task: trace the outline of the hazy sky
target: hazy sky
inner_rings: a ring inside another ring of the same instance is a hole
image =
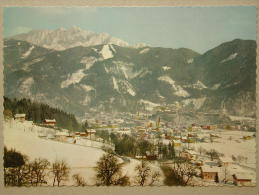
[[[33,29],[55,29],[60,27],[69,28],[73,26],[77,26],[83,29],[98,32],[106,32],[131,44],[142,42],[152,46],[157,46],[174,48],[178,48],[182,47],[189,48],[202,53],[226,41],[230,41],[237,38],[256,40],[256,7],[230,6],[228,7],[158,7],[104,7],[93,8],[85,7],[74,7],[70,8],[60,7],[14,7],[4,8],[4,35],[5,37],[29,31]]]

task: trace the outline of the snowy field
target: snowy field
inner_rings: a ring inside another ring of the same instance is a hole
[[[254,132],[247,132],[235,130],[223,130],[219,129],[217,130],[212,130],[214,131],[208,130],[202,130],[202,133],[199,133],[199,137],[206,136],[210,136],[208,135],[212,134],[220,137],[218,138],[214,138],[214,139],[213,143],[196,143],[190,144],[191,148],[193,146],[196,150],[197,152],[199,147],[202,147],[207,150],[214,149],[220,153],[223,153],[225,157],[230,157],[231,159],[233,154],[235,157],[240,156],[247,158],[246,162],[242,162],[243,165],[255,169],[256,165],[256,145],[255,138],[249,139],[251,140],[246,140],[242,139],[244,135],[245,136],[253,136]]]
[[[29,156],[31,160],[39,157],[48,159],[50,162],[54,162],[56,159],[61,160],[65,159],[71,168],[71,175],[75,173],[79,173],[85,178],[89,185],[92,185],[96,182],[94,177],[95,173],[93,167],[95,167],[96,163],[99,159],[105,152],[100,149],[91,147],[87,147],[78,145],[53,141],[45,139],[39,138],[37,134],[37,128],[42,128],[37,126],[32,127],[32,124],[28,122],[21,123],[13,121],[12,123],[4,123],[4,144],[9,148],[14,148],[18,151]],[[73,184],[69,181],[65,184]]]
[[[84,140],[78,143],[83,145],[72,144],[54,141],[47,139],[39,138],[38,136],[43,130],[43,128],[46,133],[46,129],[50,133],[54,130],[33,125],[28,121],[23,122],[23,123],[12,120],[11,122],[4,122],[4,145],[8,148],[14,148],[18,151],[24,154],[29,156],[30,160],[41,157],[41,158],[45,158],[51,162],[54,162],[56,159],[61,160],[65,160],[71,168],[70,173],[70,179],[61,185],[73,185],[72,176],[73,174],[78,173],[86,179],[87,185],[95,185],[96,181],[95,175],[96,173],[94,169],[96,163],[105,152],[99,148],[91,147],[87,146],[90,140]],[[134,159],[130,159],[130,162],[125,163],[123,167],[123,174],[127,174],[131,179],[130,179],[133,185],[134,179],[136,174],[135,170],[135,166],[141,162]],[[158,166],[151,164],[152,169],[157,170],[161,170]],[[156,186],[162,184],[163,179],[161,178],[160,182],[155,183]],[[123,160],[119,158],[119,162],[123,163]]]

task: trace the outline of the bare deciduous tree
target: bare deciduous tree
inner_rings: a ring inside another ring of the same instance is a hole
[[[72,177],[74,181],[77,186],[85,186],[86,184],[85,179],[79,174],[74,174]]]
[[[141,161],[141,164],[137,165],[135,168],[135,169],[137,172],[136,180],[137,182],[140,186],[144,186],[145,183],[147,179],[150,175],[151,170],[146,161]]]
[[[112,154],[111,154],[107,153],[109,154],[104,154],[97,163],[96,172],[97,170],[97,175],[96,175],[98,182],[99,185],[108,185],[106,186],[113,185],[124,185],[129,183],[129,178],[126,176],[122,176],[121,173],[122,165],[120,164],[119,163],[117,158]]]
[[[195,167],[188,161],[184,159],[179,158],[174,161],[172,169],[172,173],[177,182],[178,185],[188,185],[188,184],[193,177],[197,175],[197,173]]]
[[[156,172],[151,173],[151,181],[149,185],[153,185],[154,182],[158,182],[160,179],[161,175],[159,171],[154,171]]]
[[[219,152],[218,152],[214,149],[210,149],[212,150],[207,151],[207,155],[209,155],[212,161],[215,159],[219,158],[220,155]]]
[[[40,158],[38,158],[28,164],[28,168],[27,166],[29,172],[28,177],[28,179],[31,185],[36,185],[36,186],[40,184],[47,183],[45,179],[45,178],[47,175],[47,170],[50,164],[50,162],[48,160]]]
[[[53,175],[53,186],[55,186],[56,181],[58,186],[59,186],[62,180],[63,181],[64,181],[68,179],[68,177],[70,169],[66,162],[64,160],[58,161],[60,160],[56,160],[52,165],[51,172]]]

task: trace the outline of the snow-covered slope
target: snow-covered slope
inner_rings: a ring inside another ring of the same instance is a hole
[[[32,123],[26,121],[23,123],[14,121],[10,122],[4,123],[4,144],[9,148],[14,148],[24,154],[28,155],[31,160],[35,158],[45,158],[51,162],[54,162],[56,159],[61,160],[65,160],[71,168],[71,172],[74,173],[78,171],[81,175],[81,169],[84,177],[85,177],[89,184],[94,184],[94,175],[95,173],[93,167],[95,167],[97,162],[104,153],[105,152],[100,149],[72,144],[53,141],[47,139],[43,139],[38,137],[38,132],[42,130],[40,127],[32,125]],[[69,185],[73,181],[68,181]]]
[[[73,185],[72,174],[78,173],[86,179],[87,185],[96,185],[96,173],[94,167],[96,167],[96,163],[105,152],[102,150],[95,147],[87,147],[88,144],[83,143],[84,140],[78,140],[76,144],[66,143],[40,138],[39,135],[55,133],[53,129],[45,128],[33,125],[31,121],[26,121],[21,123],[14,120],[7,121],[9,122],[4,121],[4,144],[8,149],[13,148],[18,151],[28,156],[30,160],[37,158],[44,158],[52,162],[56,160],[65,160],[71,168],[69,180],[61,184],[64,185]],[[131,161],[124,164],[122,172],[131,178],[132,183],[136,174],[135,170],[135,166],[141,162],[137,160],[131,159],[129,160]],[[155,171],[160,170],[159,166],[151,165],[152,169]],[[163,180],[162,179],[156,184],[161,185]],[[120,163],[124,163],[122,159],[118,158]],[[51,178],[49,178],[49,183],[51,183]]]
[[[33,30],[27,33],[16,35],[10,38],[12,38],[13,39],[27,41],[34,44],[47,48],[58,50],[63,50],[74,47],[79,46],[89,46],[105,44],[113,44],[121,46],[128,46],[128,43],[120,39],[113,37],[106,33],[97,33],[80,29],[79,27],[73,27],[69,29],[60,28],[55,30]]]

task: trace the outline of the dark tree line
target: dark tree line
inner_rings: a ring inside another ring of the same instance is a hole
[[[4,97],[4,113],[6,117],[10,117],[10,114],[13,118],[15,114],[22,113],[26,114],[26,120],[28,120],[32,121],[36,123],[41,123],[46,119],[56,119],[56,125],[59,127],[71,130],[78,131],[82,129],[82,125],[78,122],[73,114],[70,114],[63,111],[57,108],[50,107],[49,105],[36,102],[32,102],[30,99],[26,99],[24,98],[19,100],[15,99],[10,99],[6,97]]]
[[[175,152],[174,145],[170,143],[167,145],[160,142],[157,146],[153,145],[153,144],[146,140],[138,139],[134,137],[126,135],[120,136],[117,135],[113,133],[108,134],[110,133],[107,131],[97,130],[97,131],[96,135],[102,138],[106,141],[108,142],[108,141],[112,142],[115,146],[115,152],[119,155],[123,155],[127,156],[134,157],[137,155],[145,156],[147,151],[148,151],[152,154],[156,150],[158,150],[158,154],[162,155],[162,160],[170,159],[174,159],[175,157]]]

